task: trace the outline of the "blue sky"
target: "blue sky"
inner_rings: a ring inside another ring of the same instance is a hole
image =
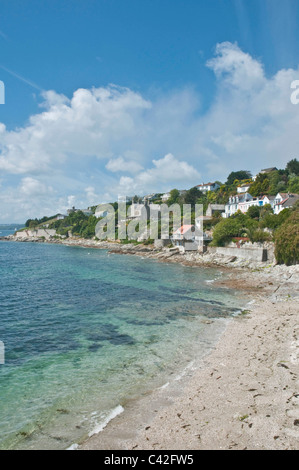
[[[283,167],[289,159],[298,156],[298,108],[289,102],[291,80],[299,79],[299,32],[298,23],[299,5],[297,0],[103,0],[2,0],[0,6],[0,78],[6,86],[6,104],[0,106],[0,222],[21,222],[27,218],[65,211],[70,204],[84,206],[115,200],[120,193],[143,193],[168,190],[174,187],[183,189],[207,180],[225,180],[231,170],[246,169],[256,172],[262,167],[275,165]]]

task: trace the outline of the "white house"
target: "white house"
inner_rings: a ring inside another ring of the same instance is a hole
[[[167,202],[170,198],[171,197],[170,192],[166,192],[168,193],[163,194],[161,200],[162,198],[162,202],[164,203]]]
[[[286,194],[281,193],[275,197],[266,195],[260,198],[256,198],[252,197],[249,193],[245,193],[244,195],[240,194],[233,196],[229,198],[229,203],[225,207],[225,214],[223,214],[223,217],[228,218],[239,210],[244,213],[247,213],[248,209],[253,206],[263,207],[269,203],[273,209],[275,208],[275,203],[278,204],[285,200]],[[274,213],[279,213],[277,212],[274,211]]]
[[[64,220],[67,216],[62,214],[58,214],[56,218],[56,220]]]
[[[203,192],[216,191],[221,186],[217,183],[215,182],[213,183],[203,183],[199,185],[196,186],[199,191]]]
[[[240,210],[240,204],[244,205],[244,204],[248,203],[253,200],[253,197],[248,193],[244,193],[246,194],[238,194],[230,197],[229,200],[228,204],[226,204],[225,209],[225,214],[223,214],[224,219],[225,218],[229,218],[239,210]]]
[[[244,213],[247,213],[248,209],[253,206],[261,207],[263,204],[262,200],[258,198],[253,198],[250,200],[244,201],[239,203],[239,210]]]
[[[193,250],[198,248],[198,247],[197,243],[195,246],[195,233],[196,229],[194,225],[183,225],[174,232],[171,238],[172,243],[176,246],[179,247],[182,252],[183,252],[187,249],[191,249]]]
[[[237,192],[239,194],[247,193],[250,189],[250,187],[253,185],[249,183],[246,184],[243,184],[239,186],[238,185]]]
[[[299,199],[299,195],[298,194],[278,193],[276,197],[275,196],[274,207],[274,214],[278,214],[284,209],[293,207]]]
[[[104,210],[96,210],[95,215],[96,218],[102,218],[107,216],[108,215],[108,211]]]
[[[171,240],[174,245],[180,248],[180,251],[184,252],[185,251],[193,251],[202,250],[204,244],[205,234],[202,229],[202,219],[196,220],[196,225],[183,225],[175,231],[171,237]]]
[[[68,216],[69,215],[73,213],[82,212],[84,213],[84,215],[88,216],[93,215],[93,211],[89,209],[77,209],[74,207],[73,206],[71,210],[70,208],[67,212]]]
[[[142,200],[143,200],[144,203],[147,202],[153,201],[158,199],[158,195],[155,193],[151,194],[149,194],[144,196]]]
[[[271,205],[272,208],[274,208],[275,196],[268,196],[266,195],[261,198],[262,203],[263,207],[265,205]]]

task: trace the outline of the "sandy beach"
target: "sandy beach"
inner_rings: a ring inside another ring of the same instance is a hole
[[[246,270],[231,273],[228,279],[222,280],[222,285],[235,283],[239,289],[246,285],[252,299],[248,311],[232,320],[211,354],[205,358],[201,368],[194,371],[190,370],[181,384],[180,393],[172,393],[171,386],[161,389],[133,404],[117,417],[99,434],[91,437],[79,449],[174,450],[242,450],[294,450],[299,448],[299,324],[298,319],[299,281],[299,267],[274,266],[253,272]]]

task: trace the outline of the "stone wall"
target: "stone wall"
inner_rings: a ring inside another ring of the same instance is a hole
[[[268,256],[268,249],[263,247],[250,247],[252,248],[246,247],[239,247],[241,248],[233,247],[221,247],[209,248],[209,250],[213,251],[218,254],[228,256],[234,256],[238,258],[251,260],[253,261],[260,262],[273,261],[272,256]]]

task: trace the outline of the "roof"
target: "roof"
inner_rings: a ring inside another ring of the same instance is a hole
[[[184,225],[182,226],[173,233],[176,234],[182,234],[182,235],[186,233],[191,229],[192,229],[193,225]]]
[[[230,199],[234,198],[238,198],[238,201],[241,202],[247,202],[247,201],[246,197],[249,196],[252,198],[251,194],[247,192],[246,193],[242,193],[236,194],[232,196],[230,196]],[[234,202],[233,204],[235,204]]]
[[[285,200],[280,203],[280,205],[283,205],[285,207],[292,207],[298,200],[299,202],[299,195],[292,195]]]
[[[214,204],[210,203],[208,207],[211,207],[213,209],[225,209],[225,204]]]
[[[261,172],[266,172],[277,171],[277,168],[275,167],[270,167],[272,168],[262,169]]]
[[[215,182],[211,182],[207,183],[203,183],[196,186],[196,187],[209,186],[214,185],[217,183]]]

